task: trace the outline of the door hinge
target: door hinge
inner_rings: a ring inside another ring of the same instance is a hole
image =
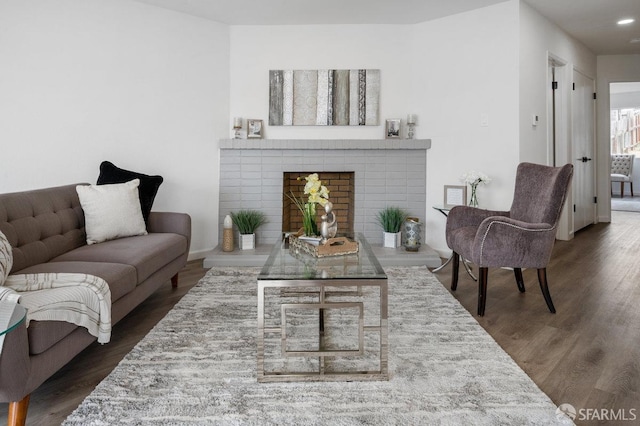
[[[593,200],[594,204],[597,204],[598,200],[597,202],[597,196],[594,196],[594,202]]]
[[[596,100],[597,98],[597,96],[595,92],[593,94],[593,99]]]
[[[575,90],[576,86],[575,87],[575,83],[572,83],[572,90],[576,91]]]
[[[552,81],[552,90],[554,90],[558,89],[558,82],[556,81]]]
[[[576,204],[574,204],[573,207],[573,212],[576,212]]]

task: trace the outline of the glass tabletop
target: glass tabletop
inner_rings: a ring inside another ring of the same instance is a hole
[[[14,302],[8,301],[0,301],[0,337],[14,329],[25,320],[27,311],[24,307]]]
[[[359,243],[358,253],[332,256],[318,258],[289,248],[288,240],[284,239],[280,242],[275,244],[268,258],[259,275],[257,280],[311,280],[376,279],[388,279],[378,260],[375,256],[365,237],[360,232],[346,237],[350,239]]]

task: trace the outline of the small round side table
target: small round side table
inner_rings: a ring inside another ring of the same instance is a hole
[[[0,341],[0,352],[1,354],[2,344],[5,335],[13,330],[21,324],[25,320],[27,311],[23,306],[15,302],[4,300],[6,301],[0,301]]]
[[[477,279],[472,272],[470,267],[469,262],[460,256],[461,263],[464,267],[469,276],[475,281],[477,281]],[[441,213],[447,218],[449,212],[451,208],[440,206],[433,206],[433,209],[437,210]],[[453,258],[453,253],[443,264],[436,268],[430,271],[436,273],[438,272],[450,263]]]

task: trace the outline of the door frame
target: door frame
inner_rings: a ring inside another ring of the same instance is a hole
[[[593,192],[593,196],[597,200],[598,195],[597,178],[598,163],[597,154],[597,145],[596,140],[597,136],[596,129],[596,99],[594,98],[589,100],[592,105],[591,124],[592,137],[591,148],[593,166],[592,177],[591,182],[589,182]],[[572,81],[576,73],[591,81],[590,92],[596,94],[596,79],[580,69],[574,66],[572,69]],[[598,222],[597,217],[597,203],[594,202],[591,207],[591,211],[590,224],[594,224]],[[573,103],[575,99],[575,93],[572,93],[572,118],[571,123],[573,128],[575,117],[573,113],[578,107],[574,108]],[[571,150],[574,156],[581,154],[574,152],[574,141],[572,133],[571,144]],[[572,157],[573,162],[577,160]]]
[[[551,53],[547,52],[547,111],[548,122],[547,137],[547,156],[548,165],[555,166],[568,163],[573,163],[572,156],[570,116],[569,108],[571,99],[571,85],[573,69],[567,61]],[[556,237],[560,240],[570,240],[574,237],[573,214],[573,194],[571,188],[567,194],[567,198],[560,217]],[[552,75],[558,83],[555,93],[552,87]]]

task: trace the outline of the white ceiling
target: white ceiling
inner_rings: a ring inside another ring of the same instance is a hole
[[[610,83],[610,94],[628,93],[633,92],[640,92],[640,82],[624,82],[622,83]]]
[[[579,40],[597,55],[614,54],[640,54],[640,0],[524,0],[540,13],[575,38]],[[635,22],[626,26],[616,25],[617,21],[624,18],[635,18]],[[629,42],[633,39],[638,39],[634,44]]]
[[[411,24],[427,21],[502,2],[507,0],[295,0],[135,0],[231,25],[302,25],[325,24]],[[523,0],[536,10],[584,44],[595,54],[640,54],[640,0]],[[636,18],[636,23],[623,27],[617,26],[616,21],[626,17]],[[633,39],[638,39],[637,43],[629,43]]]
[[[502,2],[507,0],[232,0],[137,0],[142,2],[155,5],[232,25],[301,25],[324,24],[412,24],[434,19]]]

